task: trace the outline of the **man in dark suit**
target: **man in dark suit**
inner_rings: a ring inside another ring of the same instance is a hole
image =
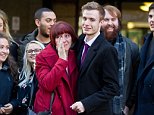
[[[151,33],[145,37],[145,41],[140,51],[140,62],[138,70],[137,85],[137,93],[135,107],[135,111],[134,115],[154,115],[154,3],[150,5],[148,15],[148,22]]]
[[[79,100],[70,107],[74,110],[83,115],[112,115],[112,108],[111,101],[114,96],[119,94],[118,75],[118,61],[116,49],[109,43],[105,40],[102,33],[100,33],[100,29],[101,27],[104,14],[104,10],[102,8],[98,3],[94,2],[89,2],[83,6],[82,9],[82,26],[83,34],[85,35],[80,36],[79,40],[76,47],[77,47],[78,61],[79,65],[80,73],[78,80],[78,94],[77,99]],[[87,49],[85,44],[88,44],[88,50],[86,56],[84,56]]]

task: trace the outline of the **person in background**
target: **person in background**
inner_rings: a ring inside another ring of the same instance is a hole
[[[33,107],[35,95],[38,88],[38,82],[36,78],[35,69],[35,63],[36,55],[38,54],[45,48],[43,44],[37,41],[33,40],[26,45],[23,60],[23,67],[21,73],[20,71],[19,80],[18,88],[19,86],[18,92],[18,96],[17,98],[19,103],[19,107],[18,114],[21,115],[27,115],[28,109],[29,107],[32,111],[33,109]]]
[[[105,11],[105,14],[102,26],[102,32],[104,33],[104,37],[117,49],[119,62],[119,71],[118,76],[120,88],[120,95],[113,98],[113,114],[116,115],[123,115],[123,111],[125,115],[128,115],[130,109],[133,105],[132,106],[133,101],[131,97],[133,94],[132,90],[135,86],[135,81],[137,77],[137,72],[139,61],[139,49],[137,45],[128,38],[125,37],[121,35],[120,31],[121,29],[121,12],[114,6],[108,5],[106,5],[103,7]]]
[[[138,71],[137,84],[137,93],[135,106],[135,110],[134,115],[154,115],[154,96],[154,3],[152,3],[149,8],[148,15],[148,22],[151,33],[150,32],[148,36],[146,36],[145,41],[140,51],[140,62]]]
[[[13,57],[11,57],[10,52],[10,42],[8,36],[4,33],[0,33],[0,114],[11,114],[13,115],[13,111],[17,106],[17,104],[15,100],[17,95],[17,90],[16,88],[18,80],[17,78],[18,76],[18,68],[16,62],[15,62]]]
[[[79,72],[77,94],[77,99],[78,101],[71,105],[72,110],[76,111],[81,114],[84,115],[112,115],[112,107],[111,103],[112,99],[114,96],[119,94],[118,75],[118,61],[117,52],[115,48],[109,43],[107,42],[100,31],[105,12],[104,11],[102,7],[96,2],[88,2],[88,3],[82,6],[82,26],[83,34],[85,35],[80,36],[79,40],[76,45],[76,48],[78,56]],[[87,52],[86,57],[85,54],[86,50]],[[86,47],[88,46],[89,48]]]
[[[49,111],[50,106],[51,94],[54,93],[54,100],[52,106],[52,114],[55,115],[74,115],[78,114],[69,107],[75,102],[76,96],[76,92],[77,90],[76,85],[78,74],[78,70],[76,62],[77,62],[75,52],[72,48],[73,48],[73,45],[77,39],[77,37],[74,30],[71,25],[66,22],[62,21],[59,21],[52,26],[50,35],[51,43],[39,54],[38,55],[36,59],[36,75],[38,80],[39,88],[37,94],[36,92],[36,97],[34,105],[34,111],[37,113],[47,111]]]
[[[42,8],[38,9],[35,13],[35,16],[34,17],[35,23],[37,27],[33,32],[29,34],[24,36],[20,41],[21,42],[19,47],[18,54],[18,58],[19,62],[18,62],[20,67],[22,67],[23,57],[26,44],[32,40],[35,40],[40,42],[46,46],[50,43],[50,36],[49,38],[50,30],[51,26],[56,22],[56,17],[55,13],[51,10],[47,8]]]
[[[7,15],[6,14],[3,10],[0,9],[0,32],[4,32],[8,37],[8,38],[11,42],[10,47],[10,52],[11,54],[14,58],[17,63],[18,56],[18,54],[17,50],[19,46],[12,37],[9,30],[8,19]]]

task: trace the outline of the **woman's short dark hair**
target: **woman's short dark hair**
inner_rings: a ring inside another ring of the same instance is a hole
[[[55,38],[59,35],[65,33],[66,33],[70,34],[72,38],[72,41],[74,44],[77,39],[77,35],[76,35],[74,30],[72,26],[68,23],[63,21],[58,21],[58,22],[54,24],[51,28],[50,35],[51,43],[54,47],[56,45],[55,42]]]

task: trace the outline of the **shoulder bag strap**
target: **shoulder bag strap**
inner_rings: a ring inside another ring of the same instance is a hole
[[[52,106],[54,98],[54,92],[52,92],[51,97],[50,106],[50,110],[49,110],[51,114],[52,112]]]

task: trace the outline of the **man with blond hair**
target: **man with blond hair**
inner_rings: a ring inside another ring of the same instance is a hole
[[[71,107],[74,110],[83,115],[112,115],[112,107],[111,103],[112,99],[114,96],[119,94],[118,75],[118,61],[116,49],[109,43],[105,40],[100,30],[104,16],[104,11],[102,7],[98,3],[94,2],[88,2],[88,3],[82,6],[82,25],[83,35],[80,36],[77,46],[78,62],[79,66],[80,74],[78,78],[78,88],[77,97],[78,101],[74,103]],[[86,53],[87,51],[86,56],[85,55],[85,51]]]

